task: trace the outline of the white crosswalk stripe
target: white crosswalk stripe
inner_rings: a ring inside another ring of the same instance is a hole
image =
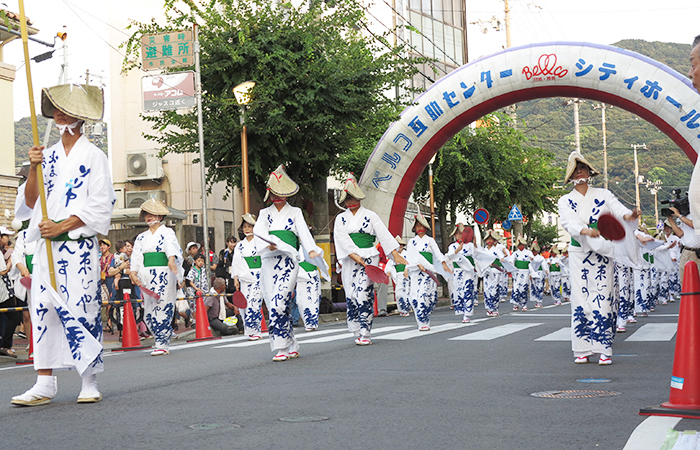
[[[557,342],[571,341],[571,327],[565,327],[556,331],[535,339],[535,341],[559,341]]]
[[[379,340],[383,339],[390,340],[407,340],[416,337],[428,335],[450,330],[476,325],[475,323],[469,323],[465,324],[461,323],[449,323],[435,326],[434,326],[428,331],[420,331],[415,329],[398,333],[374,337],[372,338]]]
[[[627,338],[624,342],[645,341],[670,341],[674,336],[676,332],[677,326],[675,323],[650,323],[644,325]]]
[[[354,334],[349,332],[346,332],[339,335],[328,336],[326,337],[303,340],[304,344],[322,343],[345,339],[351,340],[355,339]],[[401,329],[410,328],[406,325],[404,326],[394,326],[377,328],[372,330],[372,335],[371,339],[373,340],[382,338],[382,336],[375,336],[376,334],[381,333],[386,333]]]
[[[490,328],[473,333],[452,338],[448,340],[477,340],[482,341],[487,340],[491,340],[506,336],[529,328],[542,325],[542,323],[512,323]]]

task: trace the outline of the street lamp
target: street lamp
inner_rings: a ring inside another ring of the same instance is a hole
[[[241,152],[242,184],[243,196],[244,214],[249,213],[249,188],[248,165],[247,132],[247,128],[245,124],[245,108],[252,100],[252,91],[256,84],[254,81],[246,81],[233,88],[233,92],[240,109],[240,122],[242,126],[241,137]]]

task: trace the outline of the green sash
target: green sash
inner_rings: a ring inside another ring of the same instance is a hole
[[[453,262],[453,267],[456,268],[460,268],[459,264],[455,262]]]
[[[550,264],[550,272],[559,272],[561,271],[560,267],[559,267],[555,264]]]
[[[577,247],[581,247],[580,243],[578,242],[572,237],[571,240],[571,246]],[[596,221],[595,223],[589,225],[588,224],[589,228],[598,229],[598,225]]]
[[[499,259],[496,258],[492,264],[494,266],[499,267],[503,267],[503,266]]]
[[[306,261],[301,261],[299,264],[301,268],[302,268],[307,272],[311,272],[315,270],[317,270],[317,266],[314,265]]]
[[[268,232],[272,235],[276,236],[284,242],[289,245],[297,249],[298,250],[300,246],[298,237],[293,231],[287,230],[272,230]]]
[[[350,233],[349,236],[353,240],[354,244],[361,248],[369,248],[373,247],[374,239],[375,241],[375,236],[367,233]]]
[[[74,241],[87,240],[92,238],[96,236],[83,237],[76,239],[71,239],[68,234],[69,233],[68,231],[49,239],[52,241]],[[56,223],[60,223],[64,220],[59,220],[61,221],[53,221]]]
[[[418,252],[423,256],[424,256],[427,261],[431,264],[433,264],[433,256],[431,252]]]
[[[514,264],[514,266],[518,269],[529,269],[530,262],[528,261],[522,261],[516,260]]]
[[[466,257],[474,267],[474,264],[475,266],[474,260],[472,256],[468,256]]]
[[[246,257],[243,257],[247,264],[250,269],[257,269],[261,268],[261,258],[258,256],[250,256]]]
[[[654,255],[650,253],[644,253],[643,256],[644,259],[651,264],[655,263],[654,262]]]
[[[405,268],[405,265],[403,264],[396,264],[395,266],[397,273],[399,273],[404,272]]]
[[[168,258],[165,253],[161,252],[148,252],[143,254],[144,260],[144,267],[149,267],[168,266]]]
[[[31,275],[33,272],[33,255],[25,255],[25,265]]]

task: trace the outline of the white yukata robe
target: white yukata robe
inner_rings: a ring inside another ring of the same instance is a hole
[[[389,257],[385,271],[391,278],[394,284],[394,294],[398,312],[403,315],[408,315],[410,311],[410,280],[404,276],[405,265],[398,265]],[[400,255],[405,258],[406,256],[406,251],[405,250],[400,253]]]
[[[361,206],[353,214],[349,209],[341,213],[336,217],[334,225],[334,240],[336,257],[342,266],[341,273],[347,304],[347,322],[349,331],[357,338],[370,339],[373,320],[374,285],[367,275],[364,267],[350,258],[350,254],[354,253],[363,259],[366,264],[377,266],[380,258],[378,249],[372,244],[363,248],[357,245],[350,234],[364,234],[376,237],[388,258],[392,252],[400,247],[398,243],[376,213]]]
[[[446,260],[433,238],[427,235],[421,237],[417,235],[409,241],[407,247],[407,261],[409,262],[410,294],[411,304],[413,308],[417,323],[419,328],[430,326],[430,316],[437,303],[437,284],[431,279],[429,275],[418,268],[418,264],[423,265],[426,270],[433,272],[443,271],[442,262]],[[431,262],[418,252],[428,253],[432,254],[432,262]]]
[[[549,266],[549,274],[548,279],[549,281],[551,294],[556,304],[560,303],[562,299],[561,287],[562,283],[561,261],[560,257],[556,256],[551,256],[547,263]]]
[[[632,268],[621,261],[616,259],[615,264],[615,273],[617,277],[617,282],[619,301],[619,308],[618,313],[617,326],[624,328],[628,320],[633,317],[634,309],[634,298],[633,279]]]
[[[470,242],[463,245],[462,249],[458,251],[460,243],[454,241],[449,247],[446,256],[448,264],[452,264],[454,277],[452,283],[453,287],[452,296],[452,303],[454,307],[455,315],[462,315],[468,317],[473,316],[474,312],[474,303],[477,297],[476,286],[476,282],[477,278],[474,266],[474,244]]]
[[[261,282],[262,294],[269,310],[269,322],[268,327],[272,351],[285,350],[297,353],[299,346],[293,331],[291,316],[291,301],[296,285],[300,257],[299,252],[303,251],[303,258],[311,262],[322,257],[310,259],[308,255],[312,250],[323,256],[323,250],[315,243],[300,209],[286,204],[278,211],[274,204],[261,210],[254,228],[256,250],[262,259]],[[279,236],[270,233],[281,231],[291,232],[296,236],[301,246],[299,250],[283,241]],[[264,239],[277,245],[277,250],[271,251]]]
[[[36,245],[36,241],[31,243],[26,242],[26,236],[27,230],[23,230],[18,233],[13,252],[11,256],[12,266],[10,273],[10,277],[14,283],[15,296],[20,300],[25,301],[31,306],[30,301],[31,296],[29,291],[20,283],[22,276],[16,265],[20,263],[26,267],[32,273],[32,260]]]
[[[512,273],[512,289],[510,302],[516,307],[526,307],[529,295],[530,265],[534,257],[533,253],[529,249],[515,250],[507,259],[518,269]]]
[[[503,271],[498,273],[498,294],[500,298],[500,301],[506,301],[507,297],[509,277],[507,271]],[[501,258],[509,256],[508,251],[504,245],[498,242],[495,246],[500,255]]]
[[[572,325],[572,349],[576,357],[585,357],[595,353],[612,356],[612,345],[616,329],[618,306],[613,295],[614,257],[613,244],[601,237],[593,238],[581,234],[582,230],[592,224],[596,224],[600,215],[604,213],[612,213],[619,221],[624,222],[623,216],[631,213],[609,190],[588,186],[585,197],[575,189],[559,199],[558,206],[562,227],[571,235],[572,241],[569,250],[569,266],[572,287],[571,291]]]
[[[233,276],[238,278],[239,284],[239,290],[245,297],[247,301],[247,307],[241,310],[244,323],[244,331],[247,336],[260,335],[262,322],[262,292],[260,284],[262,261],[257,252],[255,239],[249,240],[246,238],[236,244],[232,261],[232,266]]]
[[[500,285],[501,275],[504,274],[500,259],[505,256],[496,244],[490,247],[480,247],[475,250],[477,257],[477,263],[480,267],[483,277],[484,305],[487,313],[493,313],[498,314],[500,302]],[[482,260],[487,262],[481,263]]]
[[[531,300],[537,304],[541,305],[543,301],[545,280],[548,275],[548,269],[545,258],[540,254],[533,256],[532,264],[530,268],[530,286]],[[537,271],[533,268],[539,264]]]
[[[172,322],[177,298],[177,283],[184,280],[183,258],[181,249],[174,231],[162,224],[153,233],[149,230],[144,231],[136,238],[131,259],[131,269],[136,271],[139,279],[144,286],[160,296],[159,301],[141,291],[144,301],[144,320],[155,339],[155,348],[168,350],[172,333]],[[174,256],[178,271],[174,273],[168,268],[167,261],[170,256]],[[150,253],[160,253],[162,261],[152,262],[143,255]]]
[[[561,269],[562,295],[562,301],[566,302],[570,301],[571,295],[571,283],[570,279],[569,258],[568,256],[562,256],[560,265]]]
[[[15,207],[15,214],[18,220],[31,219],[26,235],[26,243],[36,243],[33,265],[31,296],[32,302],[31,311],[35,369],[76,369],[82,377],[103,372],[100,271],[97,235],[109,232],[112,209],[116,200],[106,155],[83,135],[78,139],[67,156],[61,141],[44,151],[43,172],[46,194],[48,218],[58,222],[74,215],[80,218],[84,225],[67,233],[68,240],[53,240],[52,246],[57,292],[51,287],[45,239],[41,238],[38,226],[42,219],[40,199],[37,200],[32,211],[25,203],[25,185],[19,187]]]
[[[306,329],[317,329],[319,324],[319,311],[321,296],[321,280],[318,269],[313,264],[302,261],[297,275],[296,298],[297,307]]]

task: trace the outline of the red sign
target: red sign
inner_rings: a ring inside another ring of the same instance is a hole
[[[483,208],[478,208],[474,213],[474,218],[476,223],[481,225],[487,223],[489,219],[489,214],[487,210]]]

